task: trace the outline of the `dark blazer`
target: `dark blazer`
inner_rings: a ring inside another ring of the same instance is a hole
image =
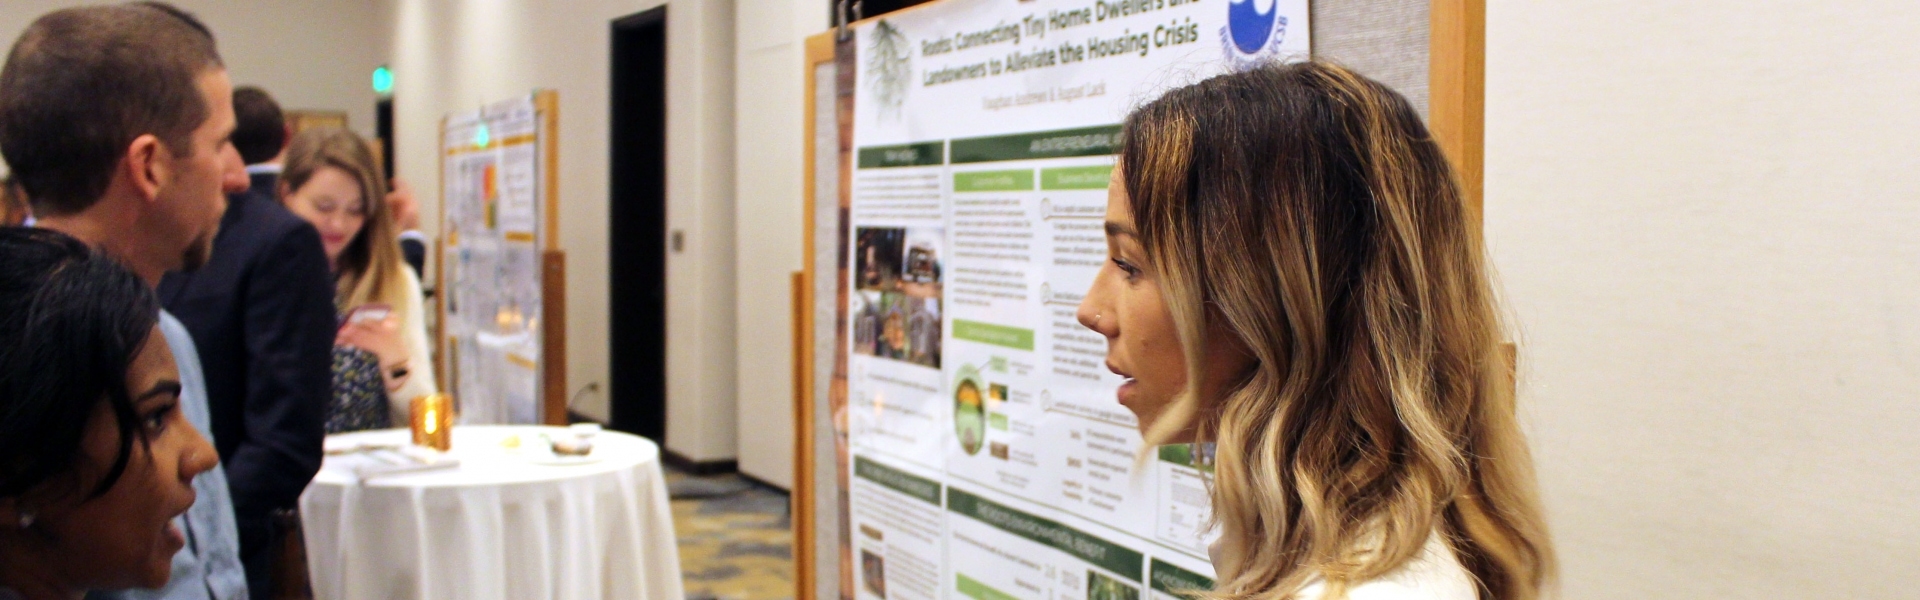
[[[159,288],[160,301],[188,328],[196,342],[205,373],[215,444],[226,470],[240,531],[243,559],[259,555],[271,541],[270,514],[276,509],[293,507],[322,462],[325,407],[331,398],[331,355],[336,326],[333,277],[316,229],[281,206],[273,196],[275,177],[255,174],[252,190],[230,196],[210,261],[196,272],[167,274]]]

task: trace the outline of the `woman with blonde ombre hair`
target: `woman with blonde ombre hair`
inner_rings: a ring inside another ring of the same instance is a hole
[[[1219,583],[1199,597],[1229,599],[1401,598],[1532,600],[1553,580],[1555,564],[1525,441],[1517,423],[1502,329],[1475,214],[1463,203],[1456,177],[1410,103],[1387,87],[1332,64],[1267,65],[1173,90],[1130,114],[1105,216],[1110,256],[1079,309],[1079,321],[1109,339],[1108,367],[1125,378],[1117,399],[1135,413],[1148,444],[1213,443],[1217,454],[1211,489],[1214,522],[1221,534],[1213,553]]]
[[[330,432],[381,427],[408,422],[411,399],[435,392],[421,284],[402,258],[393,217],[388,207],[386,181],[366,141],[348,129],[321,127],[300,132],[289,142],[279,185],[280,198],[290,211],[317,227],[336,278],[335,304],[345,321],[336,342],[334,366],[335,406],[329,408],[328,427]],[[377,361],[378,375],[359,368]],[[368,399],[381,396],[381,385],[389,407]]]

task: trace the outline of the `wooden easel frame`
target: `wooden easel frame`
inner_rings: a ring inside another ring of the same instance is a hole
[[[544,240],[541,251],[541,355],[540,359],[541,421],[549,425],[568,424],[565,252],[559,248],[559,163],[558,94],[553,90],[535,90],[532,97],[540,122],[539,136],[543,201],[541,219]],[[444,279],[447,252],[446,197],[446,161],[449,153],[445,145],[447,117],[440,119],[436,150],[440,184],[436,196],[439,207],[441,237],[435,241],[435,275],[443,280],[436,295],[436,348],[442,351],[436,358],[436,373],[440,390],[452,389],[451,361],[447,355],[447,316],[446,297],[450,290]]]
[[[810,599],[815,597],[818,563],[814,517],[817,506],[814,485],[815,469],[814,452],[816,444],[813,396],[814,376],[814,336],[816,299],[813,292],[817,275],[813,259],[818,251],[815,236],[817,221],[815,212],[820,199],[816,198],[816,110],[816,70],[821,64],[834,62],[835,33],[827,32],[808,37],[805,42],[804,158],[804,269],[793,275],[794,377],[795,466],[791,502],[793,519],[796,598]]]
[[[834,61],[835,37],[832,30],[807,38],[805,50],[805,170],[804,212],[805,267],[793,279],[795,413],[795,473],[792,497],[796,595],[799,600],[815,600],[821,557],[817,555],[815,521],[816,501],[814,455],[817,416],[813,410],[815,309],[814,284],[817,275],[812,258],[817,254],[815,213],[821,199],[815,197],[816,86],[813,72],[820,64]],[[1485,0],[1430,0],[1429,128],[1458,173],[1465,201],[1479,224],[1484,207]],[[1511,364],[1515,349],[1510,343],[1504,345]],[[847,169],[843,163],[843,186]]]
[[[1485,0],[1431,0],[1430,9],[1429,128],[1456,170],[1461,182],[1464,199],[1476,218],[1483,214],[1484,170],[1485,57]]]
[[[542,122],[542,161],[544,193],[543,225],[546,230],[542,257],[542,412],[544,422],[549,425],[566,425],[569,420],[568,414],[566,302],[565,252],[559,247],[559,99],[555,90],[538,90],[533,97]]]

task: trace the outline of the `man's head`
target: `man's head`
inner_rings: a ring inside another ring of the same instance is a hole
[[[234,109],[237,120],[237,127],[233,136],[233,143],[246,165],[253,165],[270,161],[277,157],[285,147],[288,138],[286,124],[283,112],[276,100],[264,90],[253,86],[243,86],[235,90],[233,96]]]
[[[52,223],[64,218],[98,217],[109,224],[134,227],[142,256],[118,256],[140,270],[190,268],[206,261],[225,205],[223,174],[238,158],[229,142],[234,126],[231,86],[209,30],[190,15],[163,3],[143,3],[75,8],[48,13],[32,23],[15,43],[0,74],[0,150],[33,203],[35,215]]]

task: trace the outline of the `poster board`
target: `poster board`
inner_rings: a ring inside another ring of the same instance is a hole
[[[1183,537],[1178,529],[1204,521],[1204,498],[1193,497],[1207,457],[1183,446],[1161,449],[1141,475],[1130,472],[1138,435],[1118,426],[1131,418],[1107,409],[1113,381],[1061,386],[1049,379],[1054,368],[1070,371],[1068,382],[1097,371],[1105,344],[1074,336],[1071,309],[1084,282],[1071,281],[1081,264],[1048,270],[1050,258],[1103,259],[1105,250],[1058,238],[1093,237],[1051,226],[1104,209],[1104,172],[1113,158],[1090,149],[1129,106],[1159,90],[1221,72],[1235,59],[1225,18],[1229,0],[1141,3],[943,1],[857,23],[846,40],[825,32],[807,43],[807,269],[796,283],[797,336],[795,542],[797,598],[1172,597],[1167,590],[1208,584],[1203,536]],[[1311,51],[1377,77],[1415,101],[1463,178],[1469,203],[1479,209],[1484,11],[1482,0],[1372,1],[1275,3],[1297,33],[1312,31]],[[1190,18],[1206,52],[1122,63],[1061,69],[1064,47],[1143,35],[1149,47]],[[1012,487],[1022,473],[997,466],[1013,462],[1023,420],[1029,449],[1099,454],[1106,481],[1077,481],[1061,467]],[[909,82],[884,99],[865,74],[881,67],[871,47],[882,20],[901,38],[888,50]],[[1084,102],[1074,111],[1024,110],[1056,102],[1076,75],[1103,74],[1111,103]],[[926,313],[929,301],[941,301],[940,337],[920,353],[912,320],[897,337],[885,329],[895,306],[907,317]],[[884,285],[862,287],[870,249],[889,255],[898,247],[896,302]],[[965,92],[979,107],[920,97],[934,80],[951,90],[979,81],[1012,93]],[[974,245],[975,258],[1014,269],[980,268],[955,255],[966,238],[1004,241],[1025,233],[1026,248]],[[980,400],[979,421],[938,414],[965,386]],[[1111,19],[1068,19],[1064,31],[1046,29],[1060,12],[1125,8]],[[936,268],[912,275],[915,246],[947,256]],[[865,135],[883,110],[912,125]],[[979,319],[963,318],[962,295],[987,304]],[[1032,297],[1009,308],[992,290],[1021,290]],[[930,425],[886,416],[912,412],[916,394]],[[1029,220],[988,237],[993,220]],[[1068,432],[1065,440],[1034,441],[1047,430]],[[1039,327],[1006,327],[1009,313]],[[1052,345],[1070,360],[1037,356]],[[1046,257],[1019,268],[1022,252]],[[877,184],[890,186],[887,201],[876,202]],[[962,199],[976,214],[959,217]]]
[[[441,130],[440,248],[439,349],[445,388],[455,397],[461,423],[565,423],[564,255],[557,246],[557,93],[542,91],[445,116]]]

